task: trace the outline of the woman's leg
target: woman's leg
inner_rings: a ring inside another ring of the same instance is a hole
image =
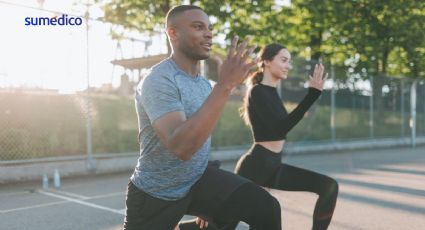
[[[306,191],[313,192],[319,195],[319,197],[316,203],[313,216],[313,230],[326,229],[330,223],[336,203],[338,192],[338,183],[333,178],[311,171],[296,167],[286,164],[282,164],[275,177],[270,183],[270,187],[276,189],[288,191]]]
[[[281,166],[281,154],[275,153],[267,149],[260,145],[255,144],[251,149],[240,158],[237,163],[235,169],[235,173],[248,179],[261,186],[267,186],[267,184],[274,176]]]

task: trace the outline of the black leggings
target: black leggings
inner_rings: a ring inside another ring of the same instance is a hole
[[[262,186],[287,191],[307,191],[315,193],[319,196],[315,206],[313,217],[313,230],[326,229],[330,223],[335,208],[338,192],[338,184],[333,178],[314,172],[286,164],[281,164],[281,154],[273,152],[260,145],[254,145],[250,150],[239,159],[234,172],[249,179]]]

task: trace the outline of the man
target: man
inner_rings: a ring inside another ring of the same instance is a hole
[[[241,220],[249,224],[252,229],[281,229],[280,208],[278,201],[260,187],[251,182],[208,163],[210,151],[210,136],[217,122],[232,89],[242,82],[256,61],[247,61],[255,47],[247,48],[248,39],[244,41],[237,47],[238,39],[234,37],[226,60],[222,64],[217,83],[213,89],[205,78],[199,75],[199,61],[209,58],[212,42],[212,27],[206,14],[200,7],[183,5],[174,8],[169,11],[166,19],[167,35],[172,48],[172,55],[153,67],[150,72],[138,86],[136,94],[136,104],[139,126],[140,157],[127,189],[124,229],[168,230],[174,228],[185,214],[201,216],[209,222],[209,229],[215,225],[222,229],[231,229],[236,226],[226,226],[226,223],[234,223]],[[183,229],[194,226],[179,225]]]

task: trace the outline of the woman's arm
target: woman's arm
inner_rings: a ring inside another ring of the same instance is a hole
[[[324,68],[322,64],[316,65],[315,70],[312,77],[310,76],[309,87],[307,95],[303,99],[293,111],[287,115],[282,114],[281,115],[277,109],[273,107],[273,104],[267,96],[265,92],[261,90],[253,90],[251,96],[251,102],[255,109],[256,113],[265,124],[267,124],[267,128],[274,129],[278,129],[280,136],[285,137],[288,132],[303,118],[305,114],[312,105],[319,97],[322,91],[324,82],[326,78],[322,78],[324,70]]]

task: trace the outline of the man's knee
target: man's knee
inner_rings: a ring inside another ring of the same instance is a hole
[[[263,193],[257,198],[256,209],[256,215],[254,223],[249,226],[258,229],[281,229],[281,208],[278,200],[269,193],[263,189]]]
[[[266,191],[265,192],[263,202],[261,205],[260,210],[262,210],[264,214],[269,215],[279,215],[280,217],[280,213],[281,209],[279,201],[276,198]]]
[[[260,220],[265,220],[269,221],[273,219],[280,218],[280,210],[281,212],[279,201],[267,191],[266,190],[262,188],[257,186],[255,189],[256,189],[255,194],[256,192],[255,198],[253,197],[251,201],[253,204],[252,210],[255,212],[255,216]]]

